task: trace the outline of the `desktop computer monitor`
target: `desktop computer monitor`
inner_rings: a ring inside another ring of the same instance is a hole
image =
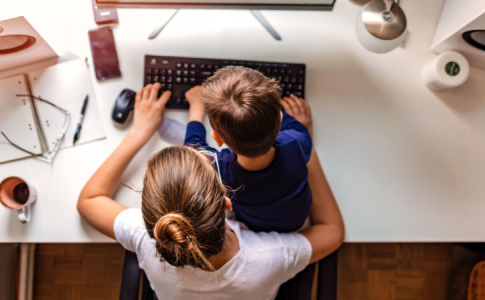
[[[95,0],[100,9],[109,8],[184,8],[227,9],[239,9],[262,10],[332,10],[336,0]]]

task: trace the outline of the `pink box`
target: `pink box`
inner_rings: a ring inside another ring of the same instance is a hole
[[[0,78],[3,78],[32,71],[41,68],[56,64],[59,56],[54,51],[23,16],[16,18],[0,21],[0,45],[2,45],[0,55]],[[17,40],[25,40],[25,36],[27,36],[29,42],[25,43],[25,47],[19,47],[19,49],[10,53],[5,48],[5,40],[1,41],[9,35],[10,39],[15,35],[19,36]]]

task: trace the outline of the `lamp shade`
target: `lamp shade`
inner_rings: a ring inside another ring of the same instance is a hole
[[[404,13],[397,3],[392,0],[372,0],[361,9],[356,22],[356,29],[357,37],[362,46],[368,50],[375,53],[385,53],[393,50],[401,45],[405,38],[407,33],[407,21]]]

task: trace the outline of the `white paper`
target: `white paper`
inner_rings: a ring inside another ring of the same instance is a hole
[[[75,133],[81,110],[86,95],[89,95],[89,100],[82,127],[80,138],[76,144],[80,144],[106,137],[106,136],[100,113],[85,61],[81,59],[77,59],[52,66],[46,69],[32,72],[29,75],[34,95],[49,101],[67,110],[71,113],[71,122],[63,143],[62,148],[68,147],[73,145],[73,137]],[[40,102],[37,103],[40,120],[44,129],[48,146],[50,150],[56,141],[64,121],[64,115],[60,111],[48,104]]]
[[[41,148],[36,128],[30,102],[29,97],[16,97],[17,94],[28,94],[27,88],[22,75],[0,79],[0,129],[12,142],[25,149],[36,154],[41,154]],[[32,156],[14,147],[0,134],[0,162],[8,161],[30,156]]]

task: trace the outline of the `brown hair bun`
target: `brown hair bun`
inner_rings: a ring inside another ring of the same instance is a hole
[[[198,267],[212,269],[212,266],[199,248],[193,228],[189,221],[181,214],[175,213],[170,213],[163,216],[158,220],[153,229],[154,236],[157,241],[157,248],[169,262],[175,265],[200,265]]]

